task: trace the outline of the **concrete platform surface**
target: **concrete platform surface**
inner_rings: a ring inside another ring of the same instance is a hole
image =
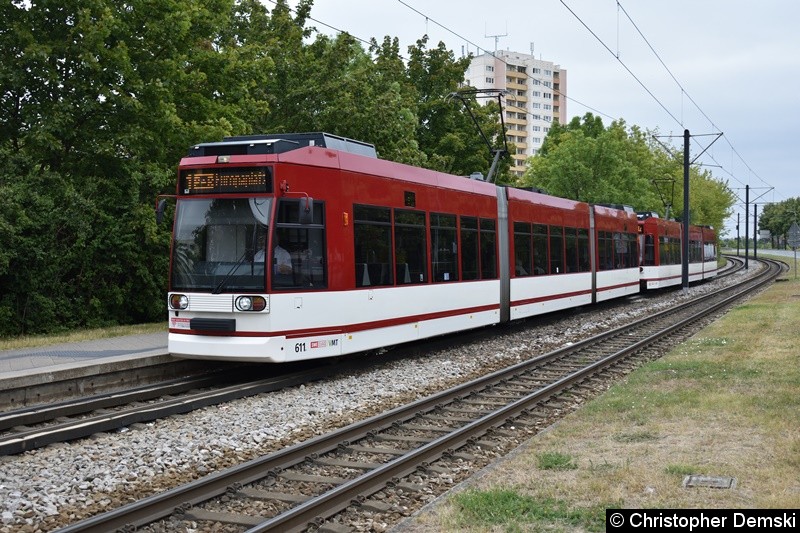
[[[0,351],[0,381],[30,375],[103,365],[167,355],[167,332],[161,333],[133,335],[96,340],[52,345],[33,348]]]

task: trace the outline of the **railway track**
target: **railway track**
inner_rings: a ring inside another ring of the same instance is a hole
[[[738,272],[744,268],[744,259],[737,256],[729,255],[725,255],[727,261],[726,265],[719,270],[716,279],[726,277]]]
[[[12,455],[35,449],[46,445],[85,437],[101,432],[112,431],[138,423],[143,423],[178,414],[184,414],[193,410],[291,386],[296,384],[324,378],[345,370],[357,363],[351,361],[348,365],[338,365],[335,370],[331,367],[313,368],[279,377],[252,379],[252,373],[263,373],[263,367],[256,369],[252,367],[204,370],[201,374],[161,382],[139,387],[49,404],[31,406],[0,413],[0,455]],[[744,264],[743,260],[729,256],[729,262],[718,278],[740,271]],[[376,364],[371,360],[364,365]]]
[[[774,280],[783,270],[781,263],[767,262],[769,268],[756,278],[570,346],[530,360],[272,454],[208,476],[63,529],[64,532],[127,531],[156,522],[149,531],[165,531],[180,528],[220,531],[348,531],[367,514],[407,515],[410,511],[396,501],[398,496],[430,491],[442,476],[453,479],[490,461],[506,441],[514,443],[524,440],[559,413],[595,391],[599,382],[613,380],[651,357],[660,345],[670,345],[701,319],[717,313]]]
[[[26,408],[0,413],[0,455],[12,455],[42,447],[49,444],[82,438],[98,433],[110,431],[179,414],[184,414],[194,410],[325,378],[348,369],[346,364],[335,368],[327,364],[317,365],[302,364],[287,367],[278,373],[263,368],[238,367],[209,374],[165,381],[151,385],[113,393]],[[258,377],[265,374],[269,377]]]

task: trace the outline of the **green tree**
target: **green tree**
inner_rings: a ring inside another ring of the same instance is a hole
[[[758,223],[760,229],[769,231],[771,235],[772,246],[777,246],[781,245],[785,248],[789,230],[792,224],[796,223],[800,224],[800,198],[792,198],[778,203],[764,205],[759,216]]]
[[[480,135],[472,119],[459,99],[450,98],[451,94],[458,91],[470,61],[468,57],[456,59],[453,53],[441,42],[434,48],[427,48],[428,37],[424,36],[409,48],[408,77],[415,88],[419,107],[419,125],[417,131],[418,144],[427,156],[427,167],[452,174],[467,176],[477,171],[487,175],[492,161],[492,155]],[[495,104],[479,105],[474,96],[465,97],[482,130],[496,148],[502,147],[502,132],[499,123],[499,107]],[[508,169],[509,163],[505,160],[501,175]]]
[[[714,227],[718,232],[722,232],[724,228],[724,222],[732,213],[731,208],[735,202],[735,196],[726,183],[716,179],[707,171],[698,171],[694,166],[690,170],[690,222],[694,224],[707,225]],[[676,210],[678,216],[682,216],[683,211],[682,207]],[[684,187],[680,187],[681,195]]]
[[[462,102],[450,96],[460,88],[470,58],[458,58],[441,43],[430,49],[424,36],[402,58],[397,38],[373,39],[366,49],[350,35],[314,36],[309,21],[313,0],[300,0],[292,10],[285,0],[268,9],[260,0],[13,0],[0,5],[0,187],[0,336],[106,324],[156,320],[163,316],[170,227],[156,226],[152,211],[154,196],[175,190],[175,167],[189,145],[239,134],[321,130],[374,143],[383,158],[461,175],[488,171],[493,157]],[[589,114],[566,125],[555,124],[522,184],[544,187],[554,194],[596,202],[631,203],[642,209],[656,209],[661,201],[647,180],[681,174],[673,159],[651,145],[644,134],[620,121],[605,129],[600,119]],[[693,197],[704,198],[702,207],[693,205],[693,218],[713,219],[726,208],[725,188],[708,175],[693,173]],[[467,100],[477,122],[495,149],[503,146],[498,103],[483,105],[472,95]],[[502,160],[497,181],[508,183],[509,160]]]
[[[311,86],[320,94],[325,105],[320,107],[316,114],[315,128],[370,142],[375,145],[380,157],[409,164],[423,164],[424,156],[414,141],[414,132],[417,124],[416,103],[409,91],[408,85],[390,66],[391,56],[379,55],[377,62],[349,34],[341,34],[334,40],[320,36],[310,48],[315,55],[316,73]],[[393,53],[384,47],[382,53]]]
[[[682,217],[683,179],[682,159],[675,157],[636,126],[628,128],[624,121],[614,121],[605,129],[600,118],[588,113],[582,118],[575,117],[566,125],[553,125],[538,155],[530,159],[529,169],[520,181],[521,185],[536,186],[554,195],[592,203],[611,203],[632,205],[637,211],[654,211],[665,217],[669,205],[669,217]],[[734,196],[725,183],[715,180],[711,174],[692,166],[690,173],[690,222],[722,228],[734,202]]]
[[[174,166],[191,142],[247,130],[267,113],[262,86],[272,67],[263,45],[236,28],[248,9],[263,9],[255,2],[176,0],[133,0],[123,3],[110,0],[42,0],[1,4],[0,110],[8,118],[0,127],[0,194],[3,204],[0,227],[10,229],[2,238],[5,249],[0,255],[0,318],[0,334],[30,333],[99,324],[153,320],[162,315],[168,256],[169,228],[155,228],[151,205],[156,194],[174,188]]]
[[[581,119],[575,118],[566,126],[554,126],[547,136],[541,154],[531,158],[529,169],[519,182],[523,185],[538,187],[554,195],[592,203],[629,204],[639,210],[656,210],[659,204],[656,192],[651,182],[657,165],[653,157],[645,135],[636,127],[628,129],[624,121],[615,121],[607,128],[602,128],[602,122],[589,113]]]

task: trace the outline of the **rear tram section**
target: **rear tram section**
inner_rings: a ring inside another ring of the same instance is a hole
[[[632,294],[640,291],[639,221],[632,210],[586,204],[381,160],[371,145],[324,133],[237,137],[195,146],[180,162],[168,301],[170,353],[182,357],[260,362],[278,362],[343,355],[512,320]],[[651,256],[659,258],[661,234],[656,234]]]
[[[641,289],[649,290],[681,285],[682,281],[682,238],[683,226],[680,222],[659,218],[657,214],[646,212],[638,214],[641,256]],[[712,227],[705,226],[689,226],[689,283],[714,278],[718,272],[716,234]]]

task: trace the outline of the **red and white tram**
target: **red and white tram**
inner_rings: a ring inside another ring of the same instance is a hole
[[[682,246],[683,224],[677,221],[662,219],[652,212],[638,213],[638,219],[642,270],[641,277],[642,289],[656,289],[682,284]],[[717,259],[716,234],[712,227],[705,226],[689,226],[689,283],[714,278],[718,269]]]
[[[377,159],[373,146],[325,133],[238,137],[195,146],[180,163],[168,299],[170,353],[181,357],[261,362],[281,362],[354,353],[610,299],[640,291],[636,214],[632,211],[591,205]]]

